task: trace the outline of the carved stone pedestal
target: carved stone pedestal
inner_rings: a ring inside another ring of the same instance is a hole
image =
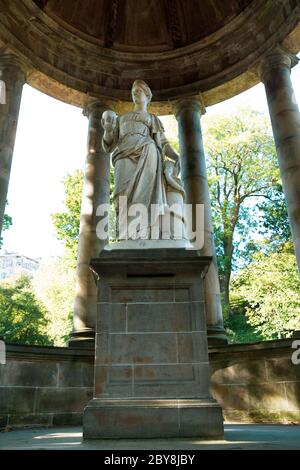
[[[92,267],[98,275],[98,305],[96,339],[94,399],[85,407],[83,431],[85,438],[147,438],[180,437],[219,438],[223,437],[223,421],[221,407],[210,397],[210,379],[203,293],[203,279],[210,263],[210,258],[200,256],[198,252],[181,249],[151,249],[147,250],[122,250],[102,251],[100,258],[92,260]]]

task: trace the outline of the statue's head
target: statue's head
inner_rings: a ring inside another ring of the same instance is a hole
[[[146,102],[148,105],[150,102],[152,97],[152,93],[150,87],[142,80],[135,80],[132,86],[132,98],[135,103],[139,103]]]

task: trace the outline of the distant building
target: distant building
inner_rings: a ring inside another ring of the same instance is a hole
[[[13,253],[9,253],[5,253],[0,255],[0,281],[7,280],[18,277],[23,274],[28,275],[31,279],[39,266],[39,261],[35,259],[30,258],[26,256]]]

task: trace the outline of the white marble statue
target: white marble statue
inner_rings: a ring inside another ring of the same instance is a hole
[[[184,205],[185,193],[179,174],[179,169],[177,163],[172,160],[166,159],[164,163],[164,173],[166,184],[167,203],[168,207],[165,213],[162,217],[162,239],[187,239],[185,224],[184,211]],[[165,218],[168,223],[163,223]]]
[[[183,198],[185,197],[185,193],[179,174],[178,164],[171,160],[167,159],[166,159],[164,163],[164,174],[166,181],[167,187],[167,191],[176,192],[180,193],[180,195],[181,193]]]
[[[105,151],[112,154],[112,162],[115,169],[114,174],[114,200],[117,213],[119,209],[119,196],[127,196],[128,207],[133,204],[143,204],[150,213],[152,204],[158,205],[162,208],[167,207],[167,192],[169,173],[164,170],[164,163],[166,159],[171,159],[178,169],[179,161],[177,153],[173,150],[165,136],[163,126],[158,117],[148,112],[147,108],[151,100],[152,94],[148,85],[143,80],[136,80],[132,87],[132,97],[134,105],[133,111],[118,116],[112,111],[104,111],[102,119],[102,125],[104,129],[103,144]],[[178,174],[175,185],[179,185]]]

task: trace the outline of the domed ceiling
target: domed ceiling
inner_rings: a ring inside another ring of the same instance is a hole
[[[189,94],[201,94],[206,105],[210,105],[243,91],[259,81],[256,68],[259,59],[279,44],[292,53],[300,51],[300,0],[8,0],[0,0],[0,50],[8,49],[20,57],[27,67],[27,81],[33,86],[61,100],[81,106],[89,99],[112,100],[115,105],[130,103],[130,91],[133,81],[138,78],[147,81],[153,92],[153,105],[159,113],[171,112],[170,101]]]
[[[238,15],[253,1],[250,0],[161,0],[36,0],[36,4],[40,6],[49,15],[63,26],[107,48],[112,48],[119,51],[136,52],[144,52],[167,51],[194,43],[216,31],[226,25]]]

